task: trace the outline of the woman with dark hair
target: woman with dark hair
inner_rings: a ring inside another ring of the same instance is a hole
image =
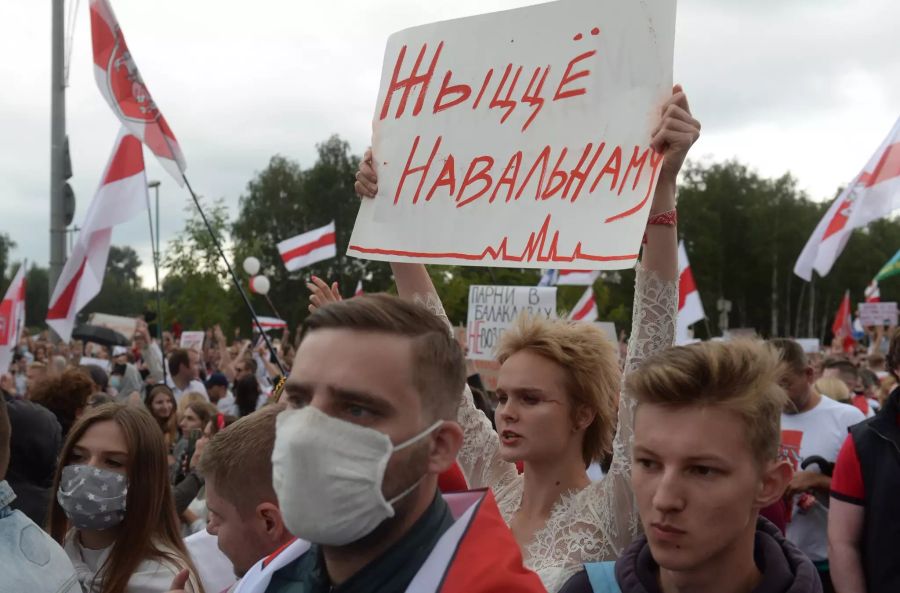
[[[167,450],[171,450],[178,439],[178,430],[176,410],[176,400],[173,392],[167,385],[156,385],[150,389],[145,398],[144,402],[145,406],[152,416],[157,422],[164,436]]]
[[[203,593],[202,587],[179,533],[168,475],[164,439],[153,417],[142,409],[114,403],[110,403],[88,411],[73,427],[62,449],[53,487],[57,495],[50,508],[49,529],[51,536],[62,544],[75,568],[83,591],[90,593],[109,593],[166,592],[175,576],[185,569],[189,571],[187,591]]]
[[[234,389],[235,403],[239,417],[243,417],[252,413],[265,403],[262,394],[256,375],[248,374],[235,381]]]

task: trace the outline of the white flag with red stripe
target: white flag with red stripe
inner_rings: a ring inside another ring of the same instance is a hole
[[[259,321],[259,325],[266,331],[278,329],[283,329],[287,327],[287,322],[279,318],[262,316],[257,316],[257,320]],[[254,324],[254,330],[256,327]]]
[[[599,276],[600,271],[570,270],[559,270],[556,279],[556,285],[565,285],[592,286]]]
[[[875,303],[880,302],[880,289],[877,280],[873,280],[867,287],[864,292],[865,302],[870,303]]]
[[[360,278],[356,287],[354,294],[354,296],[362,296],[365,294],[363,286],[363,282]]]
[[[689,326],[705,318],[705,314],[700,296],[696,286],[686,252],[684,242],[680,241],[678,249],[679,289],[679,305],[676,324],[676,344],[683,344],[689,342],[690,338],[688,330]]]
[[[588,287],[571,312],[569,316],[569,320],[591,322],[598,320],[599,315],[595,295],[592,287]]]
[[[320,261],[335,257],[337,253],[336,248],[336,234],[334,220],[328,225],[296,236],[278,243],[278,250],[288,271],[295,271],[311,265]]]
[[[90,9],[95,79],[102,94],[122,124],[151,150],[169,174],[182,186],[186,162],[174,134],[150,94],[131,55],[120,27],[108,0],[90,0]]]
[[[123,128],[113,148],[112,155],[103,175],[101,183],[87,211],[78,239],[53,291],[47,316],[47,324],[65,341],[70,339],[76,315],[101,289],[109,251],[112,228],[130,219],[146,209],[148,197],[142,150],[140,140]]]
[[[835,200],[816,228],[800,255],[794,267],[795,274],[806,280],[811,280],[813,268],[822,276],[827,275],[849,239],[854,229],[862,227],[877,219],[885,217],[900,207],[900,117],[891,132],[856,178]]]
[[[18,343],[25,318],[25,294],[26,284],[24,274],[25,266],[24,262],[19,268],[8,288],[4,297],[0,304],[0,373],[8,373],[14,351]]]

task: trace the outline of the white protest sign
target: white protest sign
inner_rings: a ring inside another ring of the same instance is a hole
[[[394,33],[388,40],[373,125],[374,166],[378,176],[378,194],[374,200],[363,199],[347,254],[368,259],[431,263],[538,268],[622,269],[635,264],[663,158],[648,147],[652,131],[659,120],[659,107],[671,95],[675,8],[674,0],[568,0],[421,26]]]
[[[469,292],[468,315],[466,332],[469,360],[492,360],[495,349],[503,332],[513,324],[520,314],[525,313],[547,318],[557,318],[556,301],[557,289],[552,287],[506,286],[488,286],[472,285]]]
[[[136,329],[137,321],[135,318],[101,313],[94,313],[89,316],[88,324],[107,328],[113,330],[121,334],[128,340],[132,339]]]
[[[898,311],[896,302],[877,302],[873,303],[859,303],[859,321],[864,327],[875,326],[896,326],[898,323]]]
[[[203,331],[183,331],[180,338],[179,347],[185,349],[192,349],[198,352],[202,351],[203,344],[205,335]]]

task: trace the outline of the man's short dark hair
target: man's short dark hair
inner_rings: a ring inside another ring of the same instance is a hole
[[[413,382],[423,399],[423,408],[432,412],[436,418],[455,419],[466,376],[462,351],[446,322],[422,306],[404,301],[397,297],[381,294],[363,296],[323,306],[310,315],[303,324],[302,339],[310,333],[322,329],[343,329],[383,333],[410,338],[413,342]]]
[[[801,373],[805,371],[809,364],[805,353],[800,345],[794,340],[783,338],[774,338],[769,340],[769,343],[779,351],[782,360],[793,372]]]
[[[177,375],[181,366],[190,366],[190,361],[189,352],[185,349],[179,349],[172,350],[168,362],[170,374],[173,376]]]

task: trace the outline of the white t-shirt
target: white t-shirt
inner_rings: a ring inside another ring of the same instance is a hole
[[[178,388],[174,383],[170,376],[167,381],[167,383],[172,390],[177,404],[185,394],[196,392],[202,394],[209,402],[209,398],[204,384],[198,380],[192,380],[183,390]]]
[[[201,530],[185,539],[185,545],[197,570],[204,589],[209,593],[215,593],[223,591],[232,586],[237,580],[232,563],[219,549],[217,543],[217,537],[210,534],[205,530]]]
[[[801,471],[801,464],[807,457],[820,456],[830,462],[834,462],[851,426],[865,419],[863,413],[853,405],[839,403],[823,395],[819,404],[811,410],[797,414],[782,414],[781,420],[782,440],[781,447],[782,453],[794,466],[795,471]],[[828,500],[828,493],[816,491],[815,495],[818,502],[806,511],[801,511],[795,502],[793,506],[791,520],[787,528],[787,538],[809,556],[813,562],[827,560],[827,511],[824,506]],[[806,470],[820,472],[818,465],[812,465]]]

